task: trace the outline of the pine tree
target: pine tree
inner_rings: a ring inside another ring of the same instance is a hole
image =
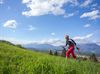
[[[66,49],[64,47],[61,54],[62,57],[66,57]]]
[[[58,55],[57,49],[54,54],[55,56],[59,56]]]
[[[53,55],[52,50],[50,50],[49,54],[52,55]]]
[[[90,61],[94,62],[98,62],[97,58],[93,52],[92,56],[91,54],[89,58],[90,60]]]

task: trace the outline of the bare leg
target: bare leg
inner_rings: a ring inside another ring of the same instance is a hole
[[[67,55],[66,57],[66,61],[68,59]]]

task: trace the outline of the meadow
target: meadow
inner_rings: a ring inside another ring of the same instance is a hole
[[[0,42],[0,74],[100,74],[100,63],[95,63],[87,61],[76,62],[78,61],[74,59],[70,59],[66,60],[65,59],[64,57],[54,56],[47,54],[39,52],[37,52],[30,50],[26,49],[22,49],[13,45],[10,45],[3,42]]]

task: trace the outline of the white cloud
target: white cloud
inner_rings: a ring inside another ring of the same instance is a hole
[[[60,15],[64,15],[65,13],[65,9],[62,8],[64,4],[67,4],[69,2],[73,4],[78,5],[78,4],[77,0],[22,0],[22,3],[24,3],[28,6],[26,7],[31,9],[28,11],[24,11],[23,10],[22,15],[25,15],[29,17],[30,16],[38,16],[47,14]]]
[[[65,45],[65,41],[63,41],[59,39],[51,39],[47,40],[35,41],[31,41],[22,39],[10,38],[0,37],[1,40],[6,40],[11,42],[15,44],[26,44],[33,43],[44,44],[48,43],[46,44],[51,44],[57,46],[61,45]]]
[[[33,43],[44,44],[48,43],[46,44],[51,44],[55,46],[64,45],[66,44],[66,40],[62,40],[57,38],[55,39],[44,40],[38,41],[32,41],[21,39],[22,40],[14,38],[10,38],[0,37],[1,41],[2,39],[5,40],[9,41],[15,44],[26,44]],[[95,43],[99,45],[100,45],[100,39],[90,40],[89,39],[93,34],[94,33],[87,35],[83,37],[75,37],[71,39],[74,39],[77,44],[91,43]]]
[[[55,35],[55,33],[51,33],[51,35]]]
[[[96,8],[91,8],[91,10],[96,10]]]
[[[70,5],[71,7],[78,6],[80,4],[76,1],[78,0],[74,0],[70,2],[74,3]]]
[[[96,39],[92,41],[98,45],[100,45],[100,39]]]
[[[26,2],[24,1],[26,0],[23,0],[23,4],[24,3],[27,3],[27,7],[31,9],[30,11],[26,11],[22,12],[23,15],[30,16],[38,16],[46,14],[55,14],[53,15],[64,14],[65,12],[65,10],[61,9],[61,8],[66,1],[64,0],[59,0],[61,1],[57,0],[58,1],[50,0],[41,0],[43,1],[39,0],[38,1],[36,0],[29,0]]]
[[[85,25],[84,26],[84,27],[88,27],[92,24],[87,24]]]
[[[14,44],[27,44],[33,42],[31,41],[21,39],[11,38],[6,37],[8,38],[4,37],[0,37],[0,40],[4,40],[12,42]]]
[[[47,43],[54,45],[54,46],[65,45],[65,41],[58,39],[51,39],[47,40]]]
[[[4,24],[3,26],[6,27],[12,28],[16,28],[18,23],[14,20],[9,20],[5,23]]]
[[[89,17],[89,19],[95,19],[100,18],[100,15],[97,15],[100,13],[99,10],[94,10],[94,11],[86,13],[84,13],[84,14],[80,16],[80,18],[87,17]]]
[[[96,4],[91,5],[91,7],[93,7],[97,6],[97,2]]]
[[[8,6],[8,11],[10,8],[10,6]]]
[[[29,25],[29,27],[34,27],[31,25]]]
[[[35,30],[36,28],[31,25],[28,26],[31,27],[27,30]]]
[[[89,4],[93,2],[93,0],[86,0],[82,3],[77,2],[77,0],[73,0],[72,3],[74,4],[69,5],[72,7],[76,6],[85,7],[89,7]],[[95,4],[93,4],[93,6],[91,4],[92,7],[95,6],[97,5]],[[74,2],[75,3],[73,3],[73,2]]]
[[[22,0],[22,3],[27,3],[31,1],[32,0]]]
[[[32,28],[34,27],[30,28],[28,29],[30,30],[35,30],[37,28]]]
[[[75,0],[75,6],[79,5],[80,4],[76,1],[78,0]]]
[[[67,14],[62,17],[67,18],[73,16],[79,12],[80,11],[75,11],[75,13]]]
[[[75,37],[72,39],[86,39],[92,36],[94,34],[92,33],[88,35],[87,35],[84,37]]]
[[[92,3],[92,0],[85,0],[85,2],[84,3],[79,6],[81,7],[88,7],[89,4]]]
[[[92,33],[83,37],[76,37],[72,38],[77,42],[75,43],[91,43],[93,42],[88,39],[89,38],[94,34]]]
[[[0,4],[3,4],[3,0],[0,0]]]
[[[100,33],[100,30],[97,30],[93,33]]]
[[[72,13],[70,14],[64,15],[64,18],[67,18],[72,16],[76,13]]]
[[[90,6],[92,7],[91,10],[96,10],[96,8],[93,8],[97,6],[97,3]]]
[[[94,34],[92,33],[88,35],[84,38],[88,38],[92,36]]]
[[[50,39],[48,40],[43,40],[38,42],[38,43],[43,44],[47,43],[50,44],[57,46],[60,45],[64,44],[64,41],[63,41],[59,39]]]

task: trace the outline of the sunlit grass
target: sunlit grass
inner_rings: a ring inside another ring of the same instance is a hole
[[[39,52],[35,52],[30,50],[21,49],[17,47],[10,45],[0,42],[0,74],[100,74],[100,65],[99,63],[95,63],[84,61],[86,62],[82,61],[78,63],[77,60],[73,59],[68,59],[66,62],[65,58],[56,56],[51,56],[51,55]]]

